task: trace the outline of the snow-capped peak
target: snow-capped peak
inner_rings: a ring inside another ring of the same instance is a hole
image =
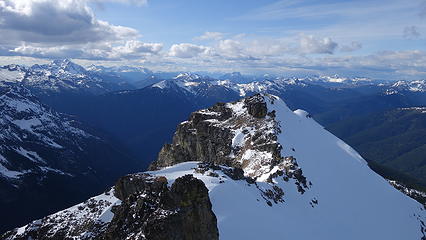
[[[11,65],[0,67],[0,82],[19,82],[29,88],[44,92],[74,91],[75,92],[97,94],[120,89],[120,82],[115,83],[111,81],[104,80],[93,68],[89,71],[82,66],[75,63],[68,59],[53,60],[51,63],[42,65],[36,64],[30,67],[26,67],[15,65]]]
[[[113,73],[130,73],[135,72],[145,74],[152,74],[154,73],[150,70],[146,68],[139,66],[117,66],[107,67],[98,65],[94,65],[92,64],[85,69],[88,71],[94,72]]]
[[[348,80],[349,79],[342,77],[337,76],[339,75],[336,75],[332,76],[321,76],[320,79],[323,79],[328,82],[337,83],[342,83]]]
[[[185,73],[181,73],[179,74],[175,77],[172,79],[183,81],[197,81],[203,79],[204,77],[198,74],[187,72]]]
[[[221,239],[249,239],[272,238],[284,235],[291,239],[419,239],[425,236],[424,223],[426,216],[422,205],[406,196],[393,187],[384,179],[372,171],[361,156],[344,142],[328,132],[305,111],[301,110],[291,111],[280,98],[269,95],[259,96],[195,112],[188,121],[179,125],[173,143],[165,146],[159,156],[159,161],[173,166],[152,173],[158,176],[164,176],[168,179],[174,179],[183,174],[191,173],[203,180],[209,189],[213,204],[213,210],[220,220],[218,223]],[[255,179],[240,182],[221,177],[226,175],[227,168],[208,167],[198,170],[194,163],[184,163],[173,165],[173,159],[181,161],[201,161],[210,165],[223,164],[229,167],[240,167],[245,177]],[[252,219],[268,219],[268,223],[260,223]],[[208,149],[216,149],[211,154]]]
[[[426,92],[426,81],[424,80],[420,80],[406,81],[402,80],[394,83],[391,87],[393,89],[398,90],[402,90],[414,92]]]
[[[171,79],[167,80],[163,80],[159,82],[152,85],[151,87],[155,88],[164,89],[168,89],[172,88],[184,90],[187,94],[197,95],[199,91],[197,91],[197,90],[200,86],[209,88],[207,87],[214,85],[219,85],[213,79],[196,74],[192,73],[182,73]]]
[[[54,60],[49,64],[47,66],[48,69],[55,72],[60,73],[68,73],[77,75],[81,75],[86,73],[86,69],[83,67],[73,62],[69,59],[57,59],[59,60]]]

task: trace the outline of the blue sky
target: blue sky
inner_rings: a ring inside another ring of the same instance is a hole
[[[82,64],[125,65],[135,65],[147,67],[159,71],[201,71],[222,72],[239,71],[252,74],[273,73],[283,75],[331,74],[366,76],[374,78],[409,79],[426,78],[426,2],[421,0],[359,0],[355,1],[341,0],[218,0],[212,1],[190,0],[0,0],[0,63],[40,62],[56,58],[71,58]]]

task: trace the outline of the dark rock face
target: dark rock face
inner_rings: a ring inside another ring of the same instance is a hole
[[[178,126],[174,136],[172,144],[166,144],[161,150],[156,161],[154,161],[148,169],[153,170],[183,162],[192,161],[200,161],[206,163],[242,168],[241,164],[237,164],[230,155],[235,150],[240,150],[232,148],[232,139],[234,136],[233,130],[241,126],[246,122],[253,122],[251,125],[261,124],[262,120],[267,116],[267,106],[264,98],[260,93],[253,96],[245,98],[243,107],[248,112],[250,116],[236,116],[232,109],[224,103],[218,103],[212,107],[207,109],[192,113],[188,121],[182,123]],[[260,131],[252,136],[255,145],[259,145],[260,150],[265,151],[277,152],[278,144],[274,143],[268,144]],[[267,137],[276,142],[276,136],[271,134]],[[232,127],[227,127],[217,123],[222,123],[227,122]]]
[[[259,94],[254,95],[254,96],[246,98],[244,101],[247,107],[248,111],[249,114],[256,118],[262,118],[266,117],[268,111],[267,110],[267,105],[263,97]]]
[[[121,178],[116,185],[116,196],[123,201],[121,205],[116,208],[114,217],[108,228],[100,239],[165,239],[194,239],[218,239],[217,219],[211,209],[212,208],[207,189],[202,181],[195,178],[191,175],[187,175],[179,178],[172,184],[171,188],[167,188],[167,179],[164,177],[153,177],[147,174],[131,175]]]
[[[166,177],[156,177],[145,173],[128,175],[119,179],[115,186],[114,195],[121,200],[121,204],[112,207],[113,217],[110,223],[100,222],[96,220],[100,215],[96,211],[102,212],[104,201],[89,201],[72,214],[77,215],[78,221],[73,221],[66,215],[61,215],[46,218],[32,222],[26,227],[23,234],[17,234],[17,230],[11,231],[2,235],[1,239],[91,239],[113,240],[120,239],[141,240],[145,239],[154,240],[190,240],[219,239],[216,216],[213,212],[207,189],[203,182],[189,174],[176,179],[170,188]],[[89,212],[95,212],[91,215],[86,215],[84,210],[87,206]]]
[[[199,239],[218,239],[217,219],[211,209],[212,208],[207,189],[202,181],[195,178],[191,175],[187,175],[179,178],[172,184],[171,188],[167,188],[167,179],[163,177],[154,178],[144,173],[143,175],[135,177],[135,175],[124,177],[117,182],[116,187],[118,187],[116,194],[123,202],[117,209],[113,220],[104,235],[101,239],[140,239],[142,235],[147,239],[157,240],[164,239],[190,239],[194,240]]]
[[[233,135],[229,129],[212,125],[212,121],[224,121],[232,116],[232,111],[222,103],[218,103],[205,111],[201,111],[192,113],[188,121],[178,125],[177,129],[173,138],[173,144],[166,144],[161,150],[158,156],[158,159],[151,164],[149,169],[154,170],[159,168],[159,167],[170,166],[178,163],[192,161],[199,161],[220,164],[224,164],[230,160],[228,156],[231,152],[231,143]]]

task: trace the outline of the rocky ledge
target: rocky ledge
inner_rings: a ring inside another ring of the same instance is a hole
[[[219,239],[216,217],[212,210],[207,188],[201,180],[195,178],[191,175],[186,175],[178,178],[169,186],[166,177],[156,177],[146,173],[125,176],[119,179],[112,191],[105,193],[103,197],[96,197],[74,207],[33,222],[21,228],[5,233],[0,239],[108,239],[128,239],[132,240],[141,239],[160,240],[173,239],[178,240]]]

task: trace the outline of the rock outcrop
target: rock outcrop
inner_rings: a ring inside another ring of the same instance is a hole
[[[207,189],[202,181],[195,178],[191,175],[186,175],[175,180],[170,189],[167,185],[167,179],[164,177],[153,177],[147,174],[141,174],[127,176],[120,179],[115,186],[115,195],[123,201],[121,205],[116,208],[114,218],[103,235],[100,239],[147,239],[158,240],[162,239],[166,240],[171,239],[193,240],[200,239],[218,239],[217,221],[213,212]]]
[[[231,167],[235,169],[242,169],[241,175],[255,179],[266,176],[266,180],[272,181],[273,177],[282,176],[295,179],[299,190],[302,194],[308,186],[305,178],[294,157],[281,155],[282,146],[276,141],[281,129],[275,118],[275,111],[268,111],[265,95],[257,94],[239,101],[225,104],[219,103],[210,108],[194,112],[188,120],[178,125],[172,144],[166,144],[161,150],[157,160],[151,164],[150,169],[153,170],[183,162],[194,161],[199,161],[211,166],[217,166],[221,165]],[[274,96],[268,96],[273,105]],[[277,166],[279,172],[270,172]]]
[[[91,199],[74,207],[33,222],[26,226],[4,234],[0,239],[37,239],[41,240],[48,239],[94,239],[113,240],[118,239],[141,240],[145,239],[154,240],[190,240],[219,239],[216,217],[212,210],[212,205],[209,198],[208,190],[202,181],[195,178],[191,175],[187,175],[177,178],[169,188],[166,177],[156,177],[145,173],[128,175],[120,178],[112,191],[101,197]]]
[[[180,162],[195,161],[199,161],[220,164],[226,164],[230,160],[228,156],[231,152],[232,134],[231,129],[225,129],[222,127],[212,124],[212,122],[222,122],[227,120],[232,117],[232,110],[226,107],[224,103],[219,103],[208,109],[192,113],[188,121],[178,125],[176,132],[173,139],[173,144],[166,144],[161,150],[158,157],[158,160],[151,164],[150,169],[153,170],[166,166],[170,166]]]
[[[241,101],[227,104],[219,103],[210,108],[198,111],[191,114],[189,120],[178,125],[172,144],[166,144],[161,150],[157,160],[151,164],[150,169],[155,170],[166,166],[170,166],[181,162],[196,161],[217,165],[224,165],[232,167],[244,168],[248,161],[240,161],[242,156],[237,157],[238,153],[242,153],[249,149],[270,152],[274,158],[279,158],[280,145],[276,142],[276,132],[279,131],[273,120],[273,114],[267,115],[267,107],[263,96],[258,94]]]

